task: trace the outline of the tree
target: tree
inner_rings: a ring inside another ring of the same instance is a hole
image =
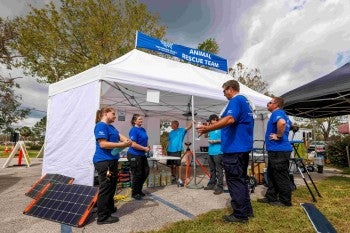
[[[19,88],[19,85],[14,82],[15,78],[7,78],[1,75],[0,76],[0,131],[2,131],[10,128],[12,124],[17,122],[23,119],[29,114],[30,110],[28,109],[20,109],[21,103],[18,101],[21,100],[21,96],[15,94],[14,89],[15,87]]]
[[[254,90],[260,93],[271,96],[271,95],[268,91],[268,84],[263,81],[261,74],[258,68],[253,69],[249,69],[243,64],[239,62],[233,68],[229,68],[229,74],[236,80]]]
[[[27,126],[23,126],[25,127],[20,128],[20,135],[24,137],[25,140],[29,139],[28,138],[32,133],[31,129]]]
[[[216,39],[210,38],[208,39],[207,39],[203,42],[198,45],[197,49],[205,51],[213,54],[217,54],[219,51],[219,46],[215,40]]]
[[[11,67],[13,60],[19,56],[15,53],[16,51],[12,49],[10,45],[16,40],[17,36],[17,32],[16,32],[14,23],[8,20],[5,20],[0,17],[0,62],[1,64],[5,64],[7,67],[7,69],[11,69]]]
[[[322,118],[312,119],[311,122],[312,125],[314,130],[315,138],[321,140],[328,141],[330,136],[330,134],[331,132],[336,130],[336,127],[339,123],[339,118],[337,117],[328,117],[326,118]]]
[[[1,74],[0,75],[0,132],[5,130],[10,131],[9,129],[12,123],[15,123],[25,118],[29,113],[29,109],[20,109],[20,104],[21,96],[15,94],[15,88],[20,88],[20,86],[14,82],[16,78],[12,78],[11,76],[7,77]],[[13,42],[17,35],[13,25],[10,21],[0,18],[0,63],[6,65],[7,69],[10,70],[13,61],[17,56],[14,51],[10,48],[9,44]]]
[[[307,119],[296,117],[295,116],[295,121],[298,122],[298,125],[304,128],[307,128],[312,129],[313,133],[313,138],[314,140],[318,140],[329,141],[332,132],[336,132],[337,128],[337,124],[338,126],[340,121],[341,121],[342,117],[329,117],[325,118]]]
[[[31,129],[32,133],[29,138],[29,139],[31,142],[30,148],[36,148],[40,149],[44,142],[45,135],[46,129],[46,124],[47,118],[45,115],[40,121],[36,122],[34,126]]]
[[[25,68],[28,73],[39,77],[38,81],[42,82],[53,83],[66,78],[102,63],[105,64],[119,57],[134,48],[134,42],[137,29],[152,36],[162,39],[165,34],[165,27],[159,24],[159,15],[154,15],[147,11],[146,5],[140,4],[135,0],[60,0],[60,8],[58,9],[52,1],[42,9],[37,9],[31,6],[31,12],[26,16],[15,20],[19,34],[17,41],[11,45],[25,58],[18,64]]]

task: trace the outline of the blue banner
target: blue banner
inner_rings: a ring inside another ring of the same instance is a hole
[[[227,73],[227,60],[211,53],[206,52],[201,50],[194,49],[157,39],[144,34],[140,32],[137,32],[136,45],[137,48],[143,48],[148,49],[159,52],[165,53],[179,58],[189,62],[221,70]]]

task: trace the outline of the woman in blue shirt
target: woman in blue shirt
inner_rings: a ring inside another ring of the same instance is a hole
[[[99,186],[99,192],[97,202],[97,224],[107,224],[119,221],[119,218],[111,216],[111,214],[116,212],[116,208],[114,205],[114,197],[117,185],[118,171],[118,164],[119,154],[112,155],[112,149],[117,148],[121,148],[130,146],[132,142],[126,137],[120,134],[118,130],[111,124],[116,120],[115,110],[112,108],[103,108],[97,111],[96,118],[96,125],[94,131],[96,142],[96,150],[93,159],[94,166],[98,174]]]
[[[148,145],[148,137],[146,131],[142,126],[143,121],[141,116],[138,114],[134,114],[131,121],[132,127],[129,133],[129,136],[132,141],[132,146],[128,149],[127,156],[128,160],[130,163],[130,167],[132,175],[132,197],[137,200],[141,200],[145,195],[142,191],[143,185],[147,178],[149,174],[149,167],[146,154],[150,151],[150,147]]]

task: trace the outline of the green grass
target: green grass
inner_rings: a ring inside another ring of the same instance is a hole
[[[254,201],[252,203],[255,217],[249,220],[248,224],[237,224],[227,223],[222,220],[222,216],[231,213],[231,209],[226,209],[214,210],[199,216],[194,220],[182,221],[171,224],[158,231],[148,231],[151,232],[176,233],[189,232],[221,233],[230,232],[242,233],[247,232],[274,232],[279,233],[290,232],[307,233],[315,231],[302,208],[300,207],[300,203],[312,202],[310,194],[306,187],[299,187],[293,194],[293,207],[276,207]],[[331,177],[315,183],[323,198],[318,198],[311,184],[311,189],[316,196],[318,201],[314,204],[326,217],[333,225],[338,232],[350,232],[350,217],[349,213],[350,207],[350,178],[344,177]]]
[[[347,168],[343,168],[342,174],[350,175],[350,168],[349,167]]]
[[[6,153],[4,152],[5,150],[5,146],[0,146],[0,158],[6,158],[10,155],[11,151],[8,152],[10,153]],[[27,148],[27,151],[30,158],[35,158],[39,152],[39,150],[31,150]],[[11,146],[7,147],[11,150]],[[17,153],[15,157],[18,156],[18,153]]]

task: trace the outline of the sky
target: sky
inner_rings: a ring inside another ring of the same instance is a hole
[[[350,61],[350,1],[345,0],[209,0],[139,0],[139,3],[144,3],[151,12],[160,14],[161,22],[167,29],[166,38],[174,43],[196,48],[198,44],[209,38],[214,38],[219,45],[220,50],[218,55],[228,60],[229,67],[234,66],[237,62],[241,62],[250,69],[258,68],[271,93],[280,95],[329,73],[344,64]],[[32,124],[45,114],[47,102],[47,86],[36,83],[33,78],[22,78],[19,82],[22,87],[19,92],[22,96],[24,105],[38,110],[35,115],[21,124]],[[0,16],[4,18],[27,14],[29,9],[25,3],[30,3],[36,7],[42,7],[48,0],[0,0]]]

